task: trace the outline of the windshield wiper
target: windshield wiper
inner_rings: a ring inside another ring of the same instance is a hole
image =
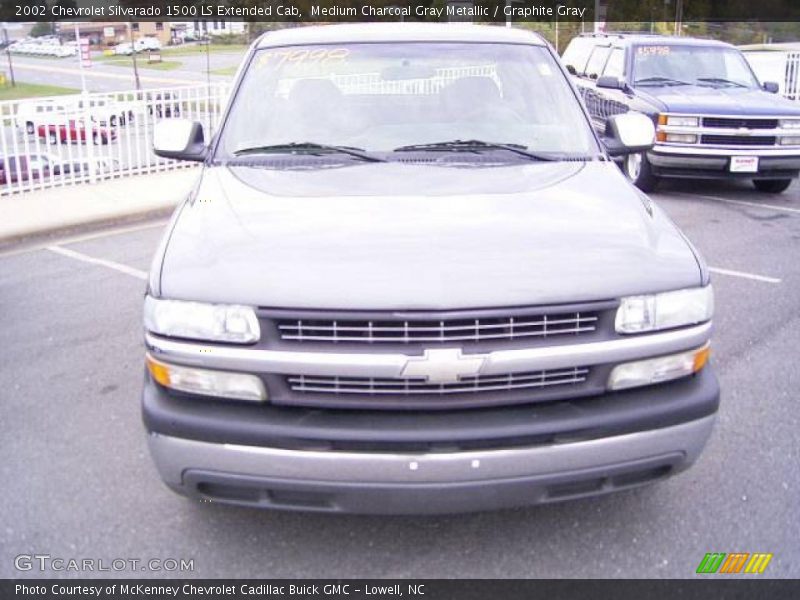
[[[697,81],[704,82],[714,83],[718,83],[737,86],[746,88],[749,87],[739,82],[738,82],[724,78],[712,77],[704,77],[700,78],[697,78]]]
[[[367,153],[363,149],[353,147],[321,144],[313,142],[294,142],[289,143],[249,147],[240,149],[234,152],[234,156],[239,156],[285,152],[292,152],[296,151],[312,154],[321,152],[346,154],[370,162],[385,162],[385,160]]]
[[[668,77],[656,76],[648,77],[636,80],[634,85],[646,84],[665,85],[692,85],[688,82],[674,79]]]
[[[555,157],[543,154],[535,153],[527,150],[524,146],[517,144],[510,144],[489,142],[478,140],[453,140],[440,142],[402,146],[394,149],[394,152],[419,151],[439,151],[472,152],[486,150],[500,149],[515,153],[533,160],[542,161],[553,161],[558,159]]]

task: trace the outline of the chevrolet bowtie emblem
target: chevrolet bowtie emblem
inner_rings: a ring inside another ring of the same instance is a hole
[[[487,356],[478,354],[462,355],[461,349],[429,349],[425,351],[424,356],[409,358],[401,374],[402,378],[423,378],[430,383],[457,383],[463,377],[473,377],[479,374]]]

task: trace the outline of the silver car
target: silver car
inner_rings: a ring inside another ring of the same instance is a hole
[[[394,513],[459,512],[540,503],[599,494],[654,482],[685,469],[698,458],[712,430],[719,401],[719,385],[708,363],[714,297],[704,261],[662,210],[628,182],[610,157],[649,149],[654,136],[652,120],[635,113],[613,116],[599,137],[556,54],[542,38],[525,30],[460,25],[368,24],[297,28],[267,33],[249,49],[218,131],[207,137],[201,124],[171,118],[159,124],[153,144],[159,156],[203,162],[198,183],[176,212],[153,262],[144,309],[146,356],[143,415],[153,459],[165,483],[180,494],[215,502],[292,510]]]

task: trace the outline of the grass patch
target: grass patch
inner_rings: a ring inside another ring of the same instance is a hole
[[[162,55],[167,56],[198,55],[205,54],[207,46],[198,44],[196,45],[189,45],[170,47],[166,47],[162,49]],[[242,44],[212,44],[209,49],[210,53],[243,53],[248,49],[248,45]]]
[[[74,94],[79,94],[81,90],[56,86],[25,83],[18,82],[13,88],[9,83],[0,87],[0,101],[9,100],[15,100],[28,98]]]
[[[238,66],[233,66],[224,68],[216,69],[212,69],[210,73],[216,75],[229,76],[234,76],[238,69]]]
[[[167,71],[178,69],[182,66],[182,63],[178,61],[174,61],[164,60],[160,62],[149,63],[146,58],[137,58],[137,68]],[[133,67],[133,61],[129,58],[118,59],[116,60],[110,58],[103,61],[104,64],[115,66],[124,67],[132,69]]]

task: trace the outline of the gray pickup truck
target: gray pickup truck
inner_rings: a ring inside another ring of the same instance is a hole
[[[655,128],[648,117],[631,112],[610,117],[604,135],[599,135],[559,59],[543,39],[527,31],[479,26],[370,24],[299,28],[267,33],[249,49],[218,131],[206,138],[202,125],[177,118],[163,121],[155,132],[154,149],[159,156],[203,162],[200,179],[171,222],[151,268],[144,310],[146,361],[142,412],[152,455],[165,483],[181,494],[209,501],[292,510],[394,513],[456,512],[549,502],[616,491],[660,480],[691,465],[702,451],[715,423],[720,388],[708,362],[713,300],[708,270],[700,256],[666,215],[624,177],[611,158],[652,146]]]

